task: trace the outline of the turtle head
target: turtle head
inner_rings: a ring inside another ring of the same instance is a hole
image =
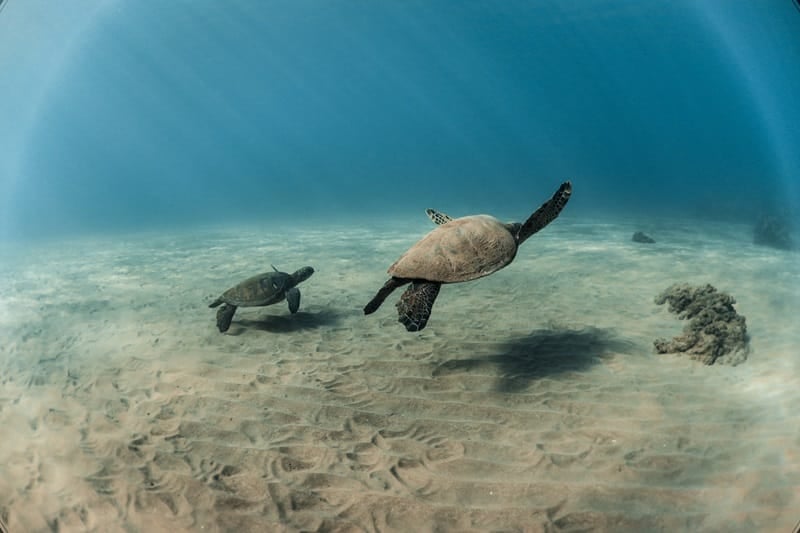
[[[314,273],[314,269],[310,266],[306,266],[299,269],[292,274],[292,278],[294,279],[295,284],[299,284],[307,279]]]

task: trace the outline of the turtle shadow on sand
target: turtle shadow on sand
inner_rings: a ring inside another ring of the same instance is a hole
[[[512,393],[525,391],[534,380],[569,372],[582,371],[596,364],[603,358],[615,353],[629,353],[634,349],[634,343],[621,338],[611,330],[590,327],[579,329],[556,328],[535,330],[528,334],[517,337],[499,345],[499,353],[466,359],[454,359],[446,361],[437,367],[433,373],[434,377],[456,373],[469,372],[485,368],[494,367],[493,373],[499,373],[498,381],[494,388],[496,392]]]
[[[336,311],[327,309],[312,312],[308,311],[299,311],[291,315],[266,315],[253,319],[238,319],[234,322],[234,326],[239,326],[228,331],[227,335],[236,336],[252,329],[274,333],[289,333],[316,329],[322,327],[332,326],[340,322],[342,314]]]

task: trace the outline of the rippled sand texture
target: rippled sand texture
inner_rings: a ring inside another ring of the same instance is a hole
[[[487,279],[443,288],[427,330],[409,334],[396,322],[394,294],[376,314],[365,318],[360,310],[385,280],[385,268],[430,226],[421,219],[369,227],[265,228],[89,240],[4,250],[0,275],[0,515],[14,531],[604,531],[788,531],[800,517],[800,335],[796,324],[800,290],[800,255],[752,246],[747,227],[583,222],[564,217],[525,244],[511,267]],[[713,284],[735,296],[752,336],[752,353],[744,365],[705,367],[687,358],[653,353],[652,340],[677,334],[684,325],[652,301],[655,295],[676,281]],[[300,313],[291,317],[283,304],[261,309],[240,309],[227,335],[218,334],[209,301],[232,283],[269,268],[270,263],[289,271],[310,263],[318,272],[304,284]],[[654,246],[629,242],[637,228],[657,238]]]

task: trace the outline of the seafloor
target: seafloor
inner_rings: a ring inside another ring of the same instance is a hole
[[[364,317],[361,309],[383,282],[388,265],[430,227],[421,214],[419,220],[317,227],[273,224],[236,228],[99,237],[3,248],[0,272],[0,515],[14,532],[61,531],[697,531],[788,532],[800,518],[800,341],[800,254],[752,245],[750,229],[742,225],[577,220],[564,216],[525,243],[513,264],[488,279],[443,287],[427,330],[408,334],[396,320],[393,294],[376,314]],[[653,339],[678,334],[684,324],[653,298],[673,282],[710,283],[734,296],[751,336],[749,357],[741,366],[705,366],[687,357],[654,354]],[[316,274],[302,285],[301,311],[290,317],[285,305],[239,310],[227,335],[218,334],[209,304],[224,288],[271,267],[289,271],[312,264]],[[656,244],[630,242],[635,229],[652,235]]]

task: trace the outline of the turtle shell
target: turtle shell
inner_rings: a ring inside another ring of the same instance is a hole
[[[281,301],[285,296],[285,289],[292,286],[289,274],[281,272],[268,272],[251,277],[224,292],[221,297],[224,302],[233,305],[245,307],[250,306],[261,306],[273,304]]]
[[[490,215],[475,215],[455,219],[439,226],[429,233],[402,255],[388,270],[390,275],[401,278],[420,279],[444,283],[450,283],[470,281],[494,273],[507,265],[514,259],[517,249],[516,240],[505,224]]]

